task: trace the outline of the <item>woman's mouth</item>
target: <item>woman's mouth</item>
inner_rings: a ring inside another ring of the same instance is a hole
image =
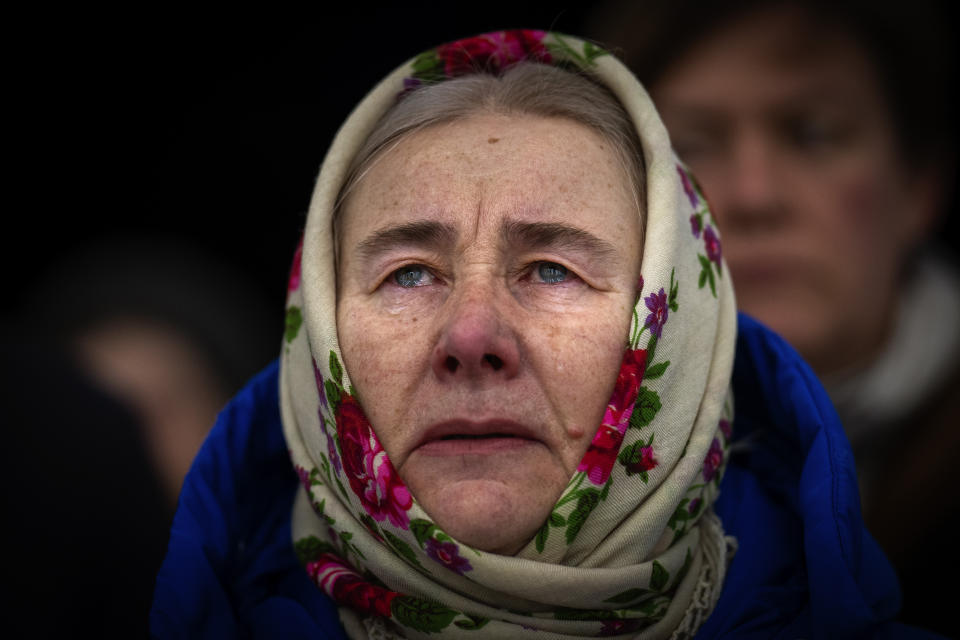
[[[430,428],[416,450],[426,455],[437,456],[468,455],[480,455],[504,452],[540,443],[521,425],[502,421],[486,422],[475,422],[457,421],[440,424]]]

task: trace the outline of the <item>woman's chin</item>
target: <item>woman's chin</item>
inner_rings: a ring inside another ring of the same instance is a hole
[[[455,539],[479,550],[502,555],[514,555],[531,539],[547,517],[557,498],[545,499],[531,495],[531,488],[506,484],[499,480],[481,479],[461,480],[418,492],[411,486],[418,501],[440,528]]]

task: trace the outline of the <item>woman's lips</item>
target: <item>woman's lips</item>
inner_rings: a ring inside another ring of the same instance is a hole
[[[428,428],[415,450],[425,455],[438,456],[475,455],[502,453],[537,444],[540,442],[530,430],[522,424],[507,420],[472,421],[464,420],[441,422]]]

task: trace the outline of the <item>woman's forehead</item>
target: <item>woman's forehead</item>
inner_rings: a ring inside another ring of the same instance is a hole
[[[498,230],[505,219],[547,223],[562,223],[616,237],[612,230],[632,227],[631,218],[638,218],[633,189],[622,163],[611,145],[591,129],[567,119],[522,115],[484,114],[425,128],[404,137],[376,158],[345,204],[342,223],[349,229],[373,230],[401,220],[435,220],[456,228],[471,229],[492,223]]]

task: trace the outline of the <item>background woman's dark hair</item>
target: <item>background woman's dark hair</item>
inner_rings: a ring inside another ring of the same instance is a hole
[[[652,86],[670,66],[706,36],[750,13],[782,6],[802,7],[813,25],[830,27],[852,36],[865,51],[877,71],[897,132],[900,144],[909,161],[926,166],[939,162],[952,163],[956,137],[954,121],[956,47],[950,32],[946,2],[934,0],[918,0],[907,3],[820,0],[652,0],[645,2],[613,0],[598,10],[587,34],[613,47],[646,86]]]

